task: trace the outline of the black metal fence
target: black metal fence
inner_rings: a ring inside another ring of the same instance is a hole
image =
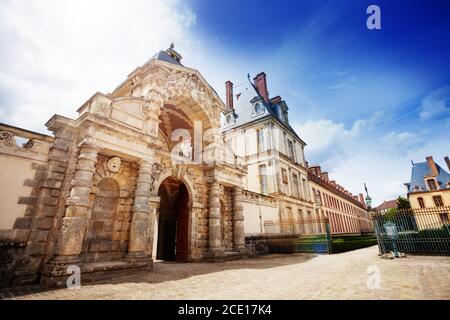
[[[301,221],[289,221],[282,224],[274,223],[270,226],[266,226],[266,230],[275,230],[279,232],[275,233],[267,233],[250,235],[246,235],[246,241],[247,251],[251,254],[278,253],[305,253],[326,254],[337,253],[356,249],[374,245],[377,243],[373,234],[345,234],[333,235],[330,231],[330,225],[327,218],[319,218],[317,219],[305,219]]]
[[[399,252],[422,255],[450,255],[450,224],[449,220],[450,212],[450,207],[442,207],[438,208],[410,209],[399,209],[386,213],[378,212],[372,215],[380,253]]]

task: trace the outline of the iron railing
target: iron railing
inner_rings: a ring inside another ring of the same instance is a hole
[[[450,207],[441,207],[437,208],[409,209],[399,209],[393,210],[387,213],[378,212],[373,214],[373,219],[380,253],[399,252],[424,255],[450,255],[450,224],[449,220],[450,212]]]

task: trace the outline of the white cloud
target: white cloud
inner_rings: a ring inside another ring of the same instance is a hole
[[[450,121],[450,85],[446,85],[436,90],[429,95],[424,98],[423,99],[419,109],[420,111],[420,116],[421,120],[429,120],[438,118],[442,118],[446,121]]]
[[[196,22],[195,14],[180,1],[159,1],[137,0],[132,2],[120,0],[38,0],[34,1],[14,0],[5,0],[0,3],[0,118],[5,122],[34,130],[43,131],[43,125],[55,112],[72,117],[76,116],[75,110],[96,91],[110,92],[125,79],[132,70],[143,63],[159,50],[167,48],[172,41],[188,53],[197,45],[190,29]]]
[[[359,119],[354,122],[351,128],[347,128],[343,123],[337,123],[327,119],[309,120],[302,124],[297,123],[293,125],[296,130],[302,139],[307,143],[306,152],[307,159],[315,163],[320,163],[331,170],[342,161],[361,150],[361,145],[365,144],[364,138],[384,117],[382,113],[376,113],[366,119]]]
[[[417,147],[425,141],[420,135],[406,131],[404,132],[391,132],[383,136],[381,140],[382,151],[386,153],[386,155],[393,154],[399,155],[399,153],[404,153],[413,149]]]

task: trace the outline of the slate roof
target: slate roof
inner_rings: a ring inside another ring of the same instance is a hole
[[[234,92],[233,97],[233,104],[236,116],[234,125],[222,126],[222,131],[230,130],[266,117],[273,117],[279,123],[304,143],[292,127],[281,119],[277,111],[280,105],[271,103],[269,104],[265,103],[263,98],[259,94],[252,82],[249,80],[244,83],[233,87]],[[257,101],[263,108],[262,112],[255,114],[253,106]]]
[[[153,59],[167,62],[172,63],[178,65],[182,65],[181,63],[170,56],[167,52],[163,51],[160,51],[152,57],[151,60],[153,60]]]
[[[427,162],[422,162],[418,163],[414,163],[412,167],[411,178],[408,188],[408,192],[421,191],[427,191],[428,187],[425,182],[424,178],[431,175],[431,172]],[[447,172],[436,163],[436,166],[438,171],[438,175],[436,178],[440,189],[446,189],[444,188],[450,189],[450,187],[448,184],[450,181],[450,174]],[[420,187],[417,191],[416,187]]]
[[[379,211],[382,210],[389,210],[387,209],[397,208],[397,201],[395,198],[394,200],[384,201],[382,204],[375,208],[375,210]]]

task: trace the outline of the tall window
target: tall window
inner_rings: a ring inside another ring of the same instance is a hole
[[[440,207],[444,206],[443,201],[441,196],[433,196],[433,200],[436,206],[436,207]]]
[[[420,198],[419,196],[418,201],[420,208],[423,208],[421,209],[425,208],[425,205],[424,200],[421,196]]]
[[[437,190],[436,181],[433,179],[428,179],[427,182],[428,186],[430,190]]]
[[[286,169],[282,168],[281,170],[282,176],[282,180],[284,184],[288,184],[288,178]]]
[[[257,130],[258,140],[258,152],[261,153],[265,151],[266,151],[266,149],[264,137],[264,133],[263,129],[259,129]]]
[[[309,189],[308,191],[306,179],[303,178],[302,181],[304,196],[304,198],[308,201],[310,200],[309,193]]]
[[[263,194],[268,194],[268,182],[266,165],[260,165],[259,168],[260,187],[260,192]]]
[[[299,188],[298,183],[299,183],[298,180],[298,176],[295,174],[293,174],[293,183],[292,190],[293,188],[292,192],[293,196],[298,198],[299,194],[298,193],[298,186]]]
[[[293,142],[290,140],[288,140],[288,157],[293,160],[294,160],[294,149]]]

